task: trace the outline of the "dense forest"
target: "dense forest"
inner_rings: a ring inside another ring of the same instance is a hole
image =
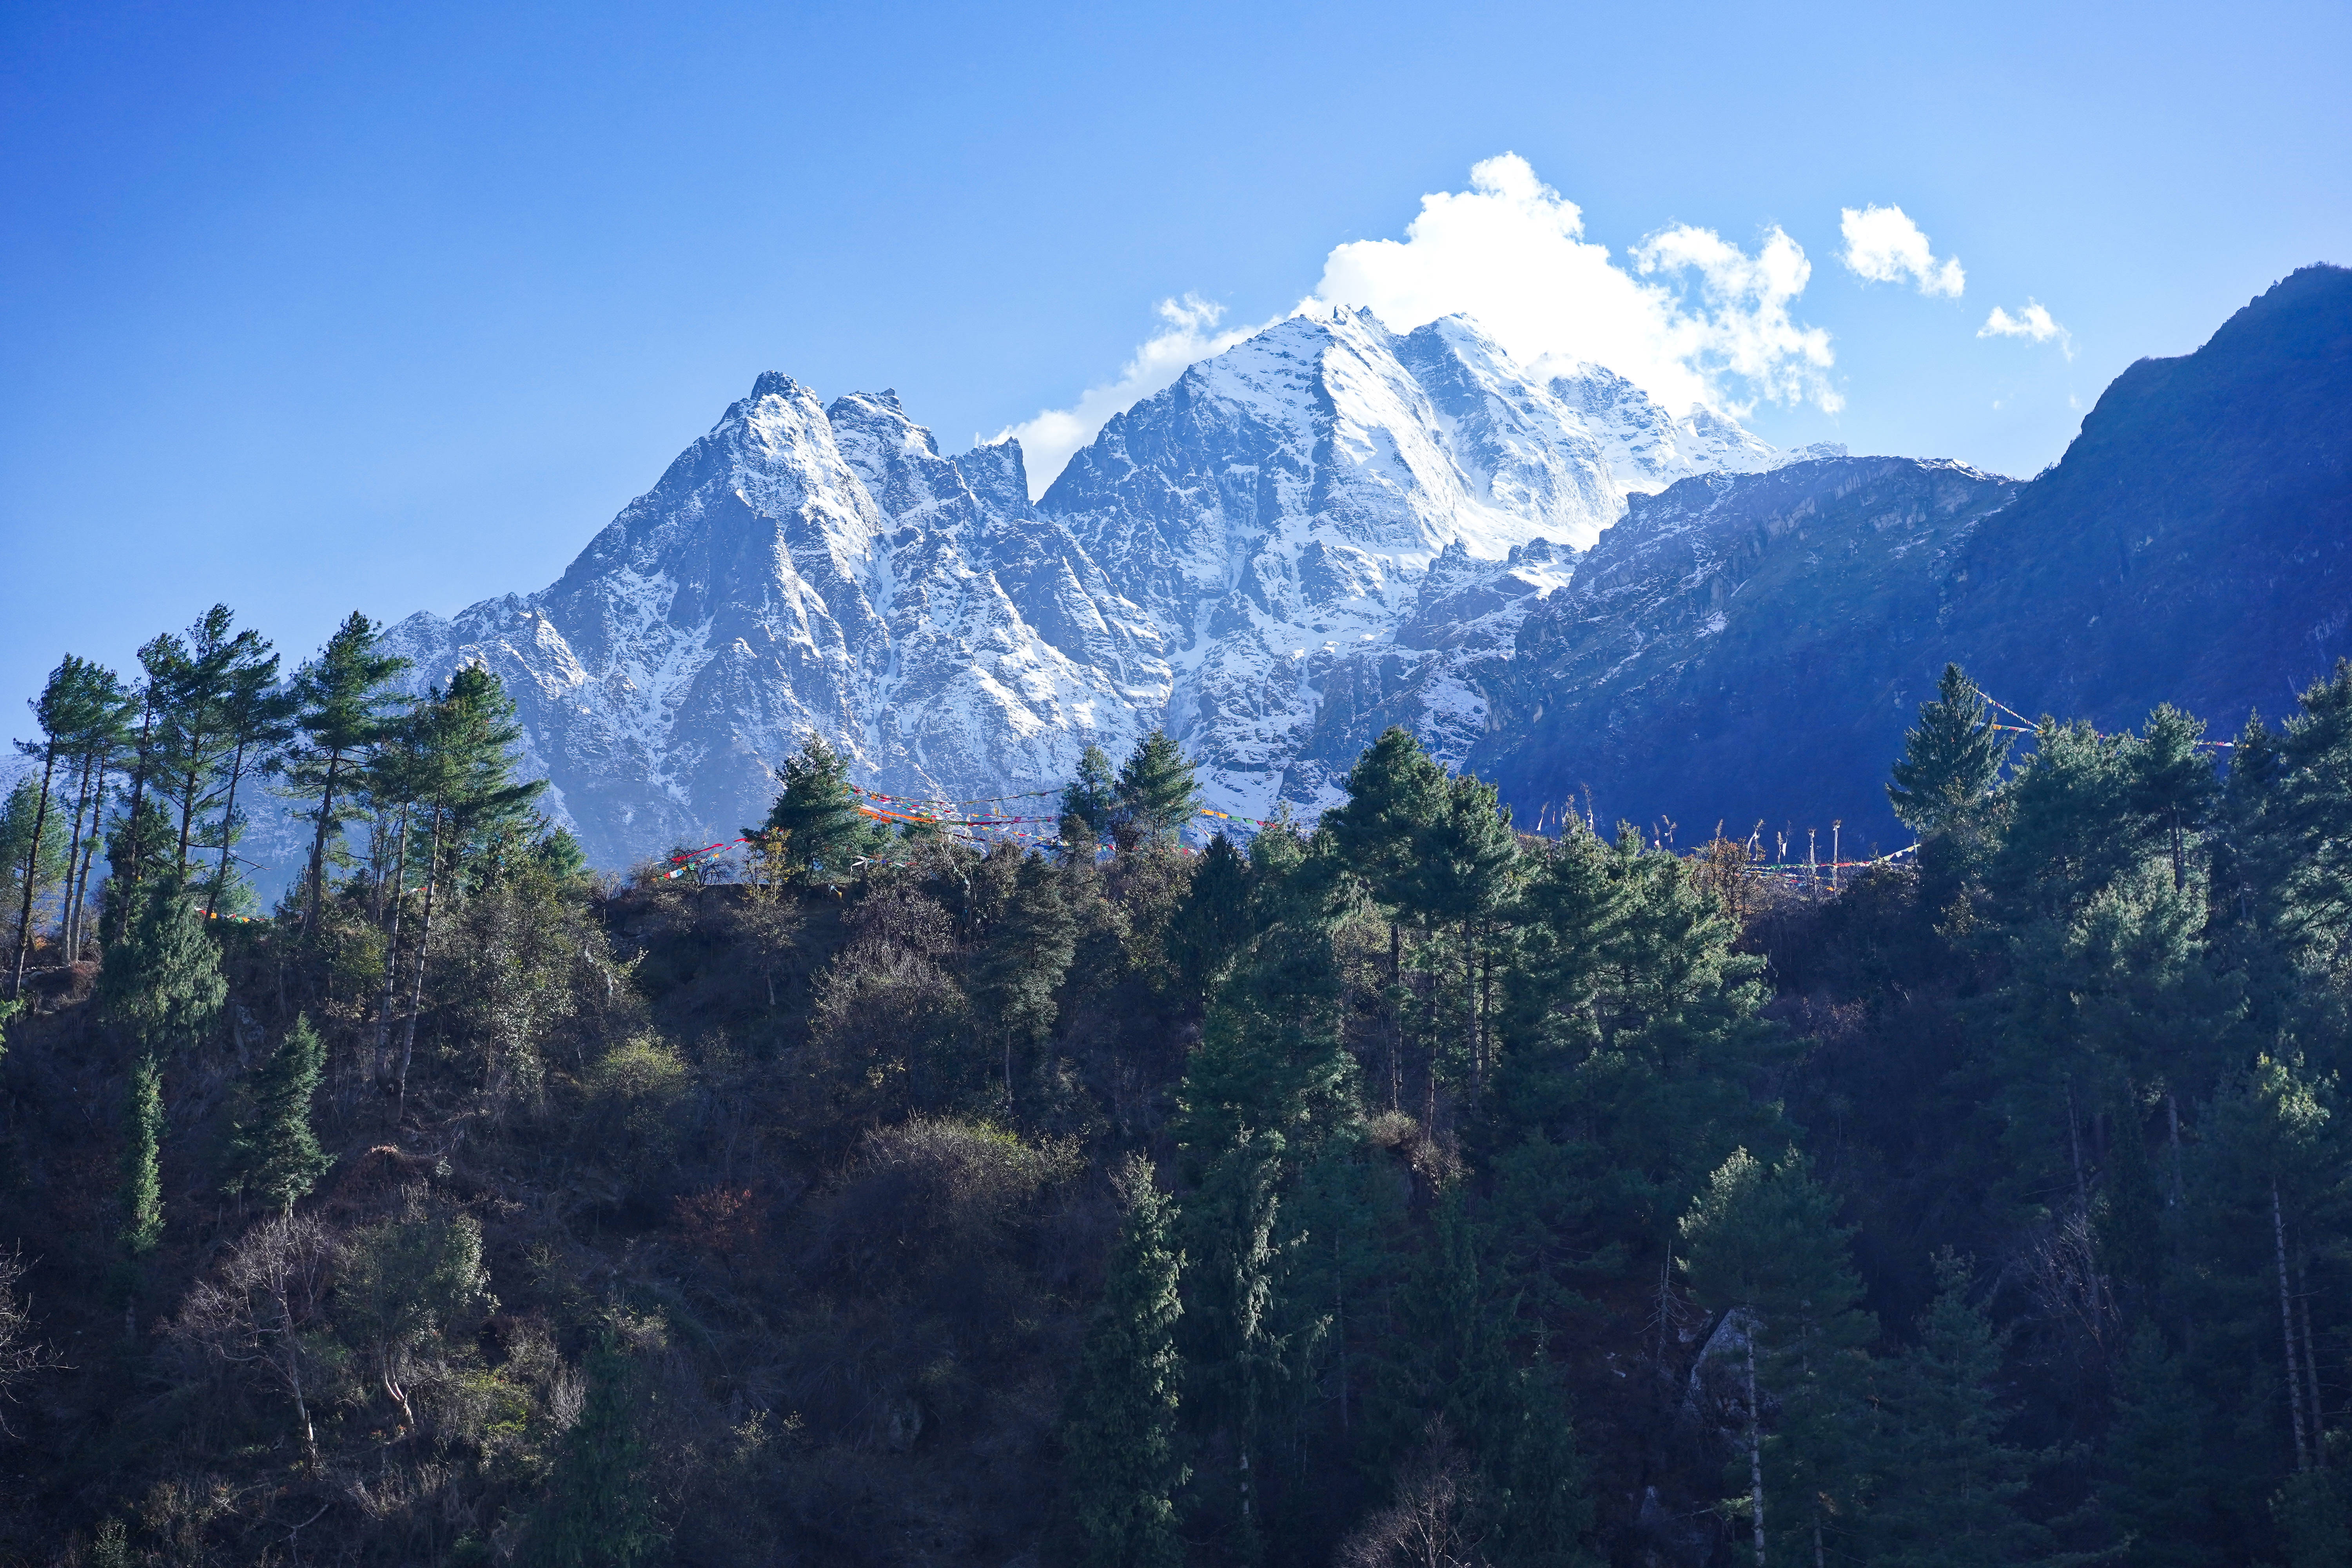
[[[47,685],[0,826],[6,965],[0,1090],[0,1561],[43,1564],[1374,1564],[2352,1563],[2352,1142],[2339,1110],[2352,994],[2352,666],[2221,744],[2168,707],[2121,735],[2053,718],[2009,727],[1957,668],[1921,710],[1886,788],[1916,850],[1857,866],[1791,871],[1785,835],[1562,820],[1537,837],[1398,729],[1379,737],[1322,820],[1210,837],[1190,763],[1164,734],[1083,767],[1025,843],[937,807],[875,812],[818,742],[781,763],[775,808],[733,856],[687,853],[615,879],[593,873],[519,770],[511,703],[479,668],[415,697],[362,616],[296,670],[223,609],[142,647],[135,679],[68,657]],[[273,909],[258,908],[238,847],[262,812],[298,814],[304,860]]]

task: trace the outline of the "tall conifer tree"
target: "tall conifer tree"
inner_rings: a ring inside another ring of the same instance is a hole
[[[311,1103],[323,1071],[324,1046],[305,1015],[299,1015],[260,1072],[254,1089],[254,1115],[233,1131],[229,1148],[232,1192],[251,1192],[287,1213],[312,1190],[319,1177],[334,1163],[334,1156],[321,1150],[311,1124]]]
[[[1174,1205],[1157,1190],[1150,1163],[1137,1155],[1121,1167],[1116,1180],[1127,1209],[1107,1270],[1104,1297],[1087,1333],[1064,1427],[1064,1446],[1075,1512],[1085,1542],[1085,1568],[1179,1568],[1185,1555],[1175,1525],[1174,1496],[1191,1473],[1178,1451],[1181,1369],[1174,1337],[1181,1309],[1177,1288],[1184,1258],[1174,1244]]]
[[[319,657],[302,667],[293,681],[299,706],[297,719],[303,742],[287,771],[293,792],[310,802],[312,840],[305,878],[303,929],[315,932],[322,902],[330,842],[353,813],[354,783],[371,750],[383,738],[389,719],[390,684],[407,668],[408,660],[382,651],[380,629],[362,614],[354,610],[331,637]]]
[[[1918,725],[1906,734],[1905,756],[1895,763],[1887,793],[1898,819],[1925,837],[1945,830],[1990,789],[2011,748],[2006,735],[1998,731],[1980,691],[1956,663],[1948,663],[1939,679],[1937,698],[1920,706]]]

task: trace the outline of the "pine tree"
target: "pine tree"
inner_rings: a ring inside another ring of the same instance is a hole
[[[2220,790],[2211,757],[2197,748],[2205,725],[2167,703],[2155,708],[2128,754],[2130,779],[2126,798],[2130,810],[2157,826],[2168,839],[2175,886],[2185,886],[2189,874],[2188,835],[2200,827]]]
[[[1347,777],[1348,804],[1324,816],[1321,826],[1339,865],[1387,915],[1389,926],[1387,1077],[1391,1109],[1402,1108],[1408,999],[1402,975],[1402,927],[1422,918],[1414,908],[1423,837],[1442,819],[1447,803],[1447,781],[1443,770],[1408,730],[1391,725],[1356,762]]]
[[[389,684],[408,668],[408,660],[382,651],[380,627],[355,610],[331,637],[318,658],[302,667],[292,684],[299,705],[297,721],[304,743],[291,760],[287,774],[294,794],[314,803],[308,814],[313,831],[304,891],[304,930],[317,931],[331,842],[353,814],[354,784],[371,749],[383,739],[391,719]]]
[[[1128,837],[1123,842],[1171,847],[1200,808],[1201,796],[1192,764],[1164,730],[1155,730],[1139,741],[1120,770],[1115,787],[1114,827]]]
[[[274,771],[278,762],[278,749],[295,734],[296,695],[278,689],[278,660],[268,641],[247,632],[239,638],[252,637],[244,653],[228,666],[220,689],[221,759],[216,768],[221,778],[219,816],[216,826],[219,854],[215,875],[206,892],[207,913],[232,907],[232,847],[242,836],[244,826],[237,815],[238,788],[251,773]]]
[[[515,826],[531,818],[531,804],[547,786],[544,780],[517,782],[515,748],[522,734],[512,702],[493,673],[477,664],[460,669],[410,713],[398,744],[386,752],[386,777],[425,813],[428,825],[423,905],[414,950],[410,995],[396,1079],[394,1120],[403,1114],[433,934],[435,915],[445,886],[464,868],[470,854],[507,839]]]
[[[1463,990],[1461,1007],[1474,1104],[1483,1094],[1487,1056],[1489,985],[1483,984],[1479,966],[1492,956],[1482,952],[1475,932],[1490,919],[1510,892],[1518,857],[1508,809],[1499,805],[1496,788],[1465,774],[1446,782],[1440,810],[1415,837],[1412,868],[1405,879],[1408,901],[1431,925],[1453,925],[1459,930]]]
[[[255,1115],[234,1129],[229,1147],[232,1192],[257,1194],[286,1213],[312,1190],[319,1177],[333,1165],[335,1156],[321,1151],[310,1123],[311,1103],[323,1070],[325,1048],[305,1014],[299,1016],[261,1070],[254,1090]]]
[[[1392,1347],[1377,1380],[1372,1416],[1375,1447],[1395,1462],[1408,1458],[1410,1442],[1434,1420],[1460,1440],[1470,1457],[1473,1477],[1466,1514],[1491,1560],[1501,1565],[1562,1565],[1587,1561],[1580,1542],[1591,1522],[1583,1465],[1575,1448],[1561,1392],[1549,1379],[1516,1365],[1507,1344],[1516,1329],[1511,1303],[1484,1279],[1475,1233],[1457,1186],[1438,1200],[1430,1235],[1395,1302]]]
[[[885,836],[883,828],[860,810],[858,799],[847,784],[848,760],[835,752],[819,737],[811,735],[782,768],[783,788],[766,819],[766,831],[783,833],[782,867],[788,879],[815,886],[835,885],[852,879],[855,860],[876,853]]]
[[[1182,1371],[1173,1333],[1182,1310],[1177,1288],[1185,1259],[1174,1245],[1174,1205],[1157,1190],[1150,1162],[1132,1155],[1115,1178],[1127,1209],[1107,1270],[1104,1297],[1088,1332],[1065,1422],[1063,1445],[1075,1512],[1086,1543],[1085,1568],[1177,1568],[1183,1561],[1182,1542],[1176,1532],[1173,1499],[1191,1473],[1179,1456],[1177,1422]]]
[[[2115,1411],[2103,1454],[2097,1506],[2114,1545],[2139,1568],[2215,1568],[2231,1560],[2230,1542],[2212,1507],[2213,1468],[2201,1450],[2211,1412],[2153,1326],[2144,1323],[2134,1334],[2117,1370]]]
[[[1167,944],[1180,981],[1191,1000],[1202,1000],[1216,976],[1242,952],[1250,936],[1248,866],[1227,837],[1220,833],[1206,847],[1166,932]]]
[[[107,727],[115,710],[117,681],[110,671],[68,653],[48,678],[39,697],[29,703],[43,736],[39,742],[17,743],[20,752],[41,760],[41,772],[31,826],[26,837],[21,879],[18,928],[10,996],[21,998],[25,972],[35,933],[33,915],[36,896],[42,887],[56,880],[69,865],[52,858],[50,819],[58,762],[70,757]]]
[[[2011,1414],[1996,1396],[2003,1344],[1986,1314],[1967,1300],[1974,1281],[1973,1266],[1947,1250],[1935,1260],[1938,1291],[1918,1323],[1918,1340],[1885,1373],[1874,1451],[1880,1482],[1870,1519],[1868,1561],[1895,1568],[1983,1568],[2034,1561],[2046,1545],[2042,1533],[2018,1511],[2032,1468],[2030,1455],[2000,1440]]]
[[[276,659],[256,630],[234,630],[234,615],[226,605],[217,604],[190,626],[185,638],[165,635],[141,648],[141,658],[148,671],[154,730],[142,774],[169,804],[176,818],[173,873],[185,883],[206,816],[223,804],[226,778],[239,745],[238,726],[257,715],[240,709],[241,695],[260,695],[275,682]],[[228,835],[234,825],[224,820],[222,832]]]
[[[216,950],[192,900],[173,882],[158,880],[140,889],[128,931],[109,949],[100,979],[99,1000],[102,1015],[129,1036],[142,1053],[164,1060],[198,1044],[216,1023],[227,993]]]
[[[1289,1370],[1287,1359],[1294,1348],[1279,1331],[1282,1303],[1276,1299],[1285,1258],[1277,1231],[1281,1205],[1278,1188],[1286,1145],[1278,1133],[1247,1132],[1212,1161],[1183,1211],[1189,1289],[1183,1318],[1187,1384],[1184,1398],[1207,1433],[1221,1437],[1234,1458],[1234,1467],[1223,1479],[1234,1493],[1231,1556],[1244,1563],[1256,1561],[1264,1546],[1263,1484],[1252,1468],[1264,1468],[1263,1427]]]
[[[38,775],[28,773],[16,779],[0,807],[0,890],[5,890],[5,917],[16,923],[16,935],[7,949],[12,960],[30,951],[27,932],[38,889],[51,885],[67,868],[65,835],[57,817],[44,809]]]
[[[128,1256],[134,1261],[152,1251],[162,1237],[163,1219],[159,1152],[163,1128],[160,1068],[152,1056],[142,1053],[137,1058],[130,1078],[122,1166],[122,1226],[119,1237]]]
[[[1686,1274],[1700,1302],[1717,1312],[1743,1314],[1747,1485],[1752,1545],[1759,1566],[1768,1561],[1768,1542],[1780,1540],[1783,1556],[1821,1555],[1827,1541],[1849,1528],[1860,1483],[1863,1347],[1875,1333],[1872,1320],[1857,1308],[1863,1289],[1849,1258],[1849,1231],[1836,1224],[1836,1201],[1811,1178],[1801,1157],[1793,1154],[1768,1168],[1742,1149],[1725,1161],[1680,1225]],[[1766,1394],[1779,1401],[1781,1414],[1768,1441],[1762,1415]]]
[[[1073,957],[1076,925],[1063,897],[1059,871],[1040,856],[1022,856],[1013,895],[1002,915],[992,923],[981,956],[972,993],[984,1016],[993,1020],[1003,1053],[1004,1102],[1008,1108],[1015,1104],[1015,1058],[1048,1038],[1057,1015],[1055,996]]]
[[[1980,691],[1955,662],[1948,664],[1939,680],[1937,699],[1920,705],[1918,726],[1906,733],[1905,756],[1894,764],[1887,793],[1898,819],[1926,838],[1948,828],[1992,787],[2011,748],[2006,735],[1997,730]]]
[[[1075,817],[1088,841],[1087,847],[1111,829],[1118,804],[1117,781],[1108,756],[1098,745],[1089,744],[1082,752],[1076,778],[1063,789],[1059,813],[1065,823]]]

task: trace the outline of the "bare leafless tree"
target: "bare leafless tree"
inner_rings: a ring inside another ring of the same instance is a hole
[[[1339,1568],[1482,1568],[1486,1562],[1469,1522],[1471,1478],[1468,1463],[1442,1417],[1433,1417],[1425,1430],[1423,1441],[1400,1465],[1395,1479],[1394,1502],[1372,1513],[1342,1541],[1334,1558]]]
[[[6,1405],[14,1401],[19,1389],[33,1377],[64,1364],[55,1350],[35,1337],[29,1302],[20,1296],[18,1289],[26,1266],[19,1252],[0,1253],[0,1435],[14,1436],[6,1421]]]
[[[233,1248],[217,1271],[194,1287],[172,1329],[174,1336],[224,1363],[250,1368],[284,1389],[293,1402],[306,1458],[315,1465],[317,1453],[309,1392],[313,1354],[310,1341],[319,1322],[336,1249],[323,1225],[311,1216],[280,1215],[260,1224]]]

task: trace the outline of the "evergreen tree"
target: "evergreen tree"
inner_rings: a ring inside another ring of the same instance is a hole
[[[154,1250],[164,1227],[159,1153],[164,1122],[159,1065],[152,1055],[142,1053],[135,1060],[130,1078],[122,1166],[121,1244],[133,1261]]]
[[[28,773],[16,779],[0,809],[0,897],[5,897],[5,917],[15,924],[7,950],[12,960],[29,952],[28,931],[38,889],[53,884],[68,868],[66,835],[58,818],[45,810],[38,776]]]
[[[1591,1508],[1560,1393],[1549,1380],[1516,1365],[1507,1344],[1515,1331],[1512,1304],[1484,1282],[1475,1237],[1457,1186],[1438,1201],[1430,1237],[1396,1300],[1391,1354],[1381,1368],[1373,1411],[1375,1450],[1396,1461],[1407,1458],[1412,1439],[1436,1418],[1468,1449],[1473,1478],[1465,1513],[1496,1564],[1563,1565],[1586,1561],[1580,1542],[1591,1521]]]
[[[1185,1259],[1174,1245],[1174,1205],[1157,1190],[1150,1162],[1132,1155],[1115,1178],[1127,1209],[1107,1270],[1105,1294],[1087,1337],[1065,1422],[1063,1445],[1074,1508],[1086,1544],[1086,1568],[1178,1568],[1184,1559],[1172,1501],[1191,1472],[1179,1457],[1177,1423],[1182,1371],[1173,1333],[1182,1310],[1177,1288]]]
[[[321,1151],[310,1123],[311,1103],[324,1068],[324,1046],[305,1015],[300,1015],[260,1071],[254,1091],[255,1116],[235,1127],[229,1145],[230,1192],[254,1192],[286,1213],[311,1191],[319,1177],[333,1165],[335,1156]]]
[[[2126,792],[2127,808],[2154,825],[2168,838],[2175,886],[2185,886],[2189,876],[2188,835],[2200,827],[2220,790],[2211,757],[2198,749],[2205,725],[2167,703],[2154,710],[2128,754],[2129,780]]]
[[[1189,1289],[1182,1319],[1187,1386],[1184,1397],[1208,1437],[1222,1438],[1234,1463],[1219,1479],[1232,1497],[1230,1554],[1238,1562],[1255,1563],[1264,1546],[1264,1426],[1291,1371],[1286,1359],[1296,1348],[1281,1334],[1278,1293],[1286,1257],[1277,1231],[1281,1203],[1278,1188],[1286,1146],[1278,1133],[1248,1131],[1210,1163],[1198,1189],[1183,1207]]]
[[[1171,847],[1202,805],[1193,765],[1164,730],[1155,730],[1139,741],[1119,771],[1115,791],[1114,826],[1126,837],[1121,842]]]
[[[1487,1061],[1489,984],[1484,983],[1493,954],[1483,951],[1476,936],[1509,895],[1518,858],[1508,809],[1500,805],[1496,788],[1466,774],[1447,781],[1439,812],[1416,837],[1412,869],[1406,880],[1411,904],[1426,922],[1457,928],[1463,991],[1459,1010],[1465,1031],[1463,1054],[1468,1060],[1474,1105],[1483,1094]]]
[[[87,947],[85,918],[93,863],[111,773],[116,769],[128,732],[130,700],[114,673],[93,664],[86,667],[86,682],[73,733],[67,740],[66,749],[74,783],[63,876],[65,881],[60,946],[67,962],[78,961]]]
[[[513,704],[492,672],[476,664],[460,669],[410,714],[397,745],[386,751],[386,776],[424,812],[428,825],[425,883],[396,1083],[395,1118],[404,1110],[407,1082],[423,999],[436,909],[445,885],[464,869],[471,854],[508,840],[513,828],[531,818],[531,804],[547,786],[544,780],[517,782],[515,748],[521,736]]]
[[[1956,663],[1948,663],[1939,679],[1937,699],[1920,705],[1918,726],[1906,733],[1905,756],[1894,764],[1887,793],[1898,819],[1924,838],[1946,830],[1985,795],[1994,784],[2011,748],[2007,736],[1998,730],[1980,691]]]
[[[34,907],[37,891],[58,879],[71,864],[58,853],[50,821],[58,763],[89,745],[112,721],[118,700],[116,678],[100,667],[68,653],[48,678],[39,697],[29,703],[43,737],[36,742],[17,742],[20,752],[41,760],[41,773],[30,827],[25,832],[21,854],[18,922],[10,997],[21,997],[26,967],[35,937]]]
[[[2143,1323],[2134,1334],[2117,1369],[2115,1408],[2102,1458],[2097,1506],[2114,1545],[2137,1568],[2218,1568],[2231,1558],[2212,1504],[2213,1468],[2200,1450],[2212,1413],[2152,1324]]]
[[[1947,1250],[1935,1260],[1938,1292],[1918,1323],[1918,1341],[1884,1372],[1882,1404],[1874,1448],[1880,1483],[1868,1526],[1869,1561],[1894,1568],[1984,1568],[2035,1561],[2047,1542],[2018,1511],[2032,1464],[2029,1454],[2000,1441],[2011,1415],[1995,1393],[2002,1359],[2002,1341],[1983,1311],[1967,1300],[1975,1278],[1971,1265]]]
[[[226,605],[215,605],[189,627],[185,639],[166,635],[141,649],[154,708],[154,732],[151,748],[152,785],[168,803],[176,819],[173,872],[184,884],[189,880],[193,851],[202,848],[207,816],[220,807],[235,787],[230,776],[241,746],[240,727],[263,718],[246,699],[259,699],[274,684],[277,660],[255,629],[234,630],[234,615]],[[232,834],[233,825],[225,816],[220,826],[225,837]]]
[[[1056,868],[1040,856],[1022,856],[1013,894],[1003,914],[992,923],[981,956],[972,994],[986,1017],[992,1018],[1003,1055],[1004,1103],[1014,1106],[1015,1056],[1036,1047],[1049,1037],[1057,1016],[1056,996],[1074,954],[1076,928]]]
[[[1386,1005],[1388,1097],[1392,1110],[1402,1107],[1408,1003],[1402,971],[1402,928],[1422,919],[1415,902],[1421,892],[1420,862],[1426,837],[1445,814],[1448,784],[1443,770],[1408,730],[1391,725],[1356,762],[1347,777],[1348,804],[1326,815],[1320,826],[1337,863],[1387,916],[1389,944]]]
[[[1202,1000],[1225,966],[1243,951],[1251,935],[1248,867],[1227,836],[1219,834],[1205,848],[1185,890],[1183,900],[1170,922],[1165,940],[1188,999]]]
[[[1769,1168],[1740,1149],[1717,1170],[1680,1226],[1686,1274],[1700,1302],[1717,1312],[1743,1314],[1747,1507],[1754,1552],[1759,1565],[1768,1562],[1768,1542],[1780,1541],[1780,1557],[1821,1556],[1829,1542],[1851,1529],[1861,1487],[1864,1347],[1875,1327],[1858,1307],[1863,1289],[1848,1256],[1850,1231],[1837,1225],[1835,1198],[1812,1181],[1801,1157],[1792,1154]],[[1763,1398],[1769,1394],[1781,1409],[1772,1433],[1765,1432]]]
[[[355,777],[361,773],[369,752],[383,738],[391,720],[389,686],[409,665],[405,659],[383,651],[380,627],[355,610],[331,637],[318,658],[303,666],[294,678],[293,689],[299,705],[297,719],[303,743],[290,759],[287,775],[292,793],[312,804],[307,815],[312,826],[312,842],[305,878],[304,921],[305,932],[316,931],[331,841],[354,814]]]
[[[108,951],[100,979],[99,1000],[103,1016],[130,1037],[141,1053],[165,1060],[196,1045],[215,1026],[227,994],[216,950],[192,900],[174,883],[158,880],[141,888],[128,931]]]
[[[1059,813],[1065,823],[1076,818],[1090,846],[1111,829],[1118,805],[1117,782],[1108,755],[1097,745],[1089,744],[1082,752],[1076,778],[1064,788]]]
[[[809,885],[830,886],[851,880],[855,860],[877,854],[887,834],[873,819],[865,815],[847,781],[848,760],[835,752],[819,737],[811,735],[782,768],[782,791],[772,808],[764,828],[783,834],[781,866],[788,879]]]
[[[242,783],[251,773],[273,771],[278,763],[278,749],[295,734],[296,693],[278,689],[278,659],[268,641],[247,632],[252,640],[226,670],[218,696],[221,731],[219,816],[212,830],[217,835],[219,856],[205,904],[208,913],[233,907],[232,849],[241,837],[245,826],[237,814],[237,796]]]

